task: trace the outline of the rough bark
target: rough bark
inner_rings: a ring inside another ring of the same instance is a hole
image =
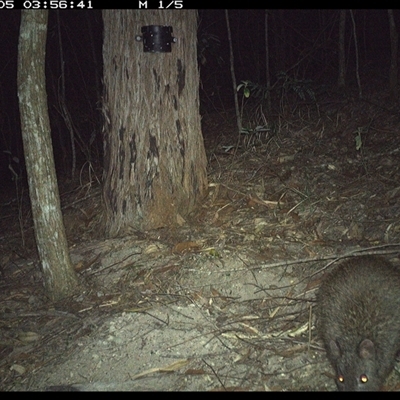
[[[104,26],[103,56],[104,60],[104,83],[105,89],[103,110],[105,117],[104,148],[105,161],[104,194],[106,209],[106,233],[111,237],[128,234],[133,230],[143,230],[174,225],[181,217],[185,217],[205,194],[207,186],[206,160],[200,124],[198,91],[199,75],[196,56],[197,30],[197,11],[191,10],[104,10],[103,14]],[[144,53],[142,43],[135,40],[135,35],[141,35],[141,26],[164,25],[173,26],[173,35],[179,41],[172,45],[172,53]]]
[[[77,286],[77,278],[70,259],[61,210],[52,149],[45,83],[45,54],[48,11],[42,10],[24,10],[21,15],[20,35],[18,53],[18,92],[22,135],[34,225],[36,242],[41,263],[46,290],[51,300],[59,300],[73,293]]]

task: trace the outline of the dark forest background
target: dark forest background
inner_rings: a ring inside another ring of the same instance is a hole
[[[62,10],[49,12],[46,71],[49,112],[58,178],[71,178],[71,151],[70,130],[65,112],[69,115],[74,133],[77,152],[77,169],[90,162],[95,169],[102,170],[102,119],[101,110],[102,88],[102,18],[100,10]],[[268,19],[269,61],[271,85],[272,112],[276,114],[282,112],[281,96],[291,94],[291,101],[318,101],[318,95],[336,89],[338,74],[338,38],[339,10],[270,10]],[[17,55],[20,18],[20,10],[0,10],[0,172],[2,188],[15,187],[15,180],[25,177],[17,94]],[[200,88],[201,114],[216,113],[234,109],[233,90],[230,70],[229,47],[224,10],[199,10],[198,59],[201,76]],[[251,100],[261,101],[265,93],[266,73],[265,11],[261,10],[229,10],[237,84],[246,81],[251,82],[252,93]],[[353,10],[359,50],[359,71],[363,87],[387,87],[389,83],[390,44],[388,14],[386,10]],[[346,16],[346,84],[349,88],[357,86],[353,28],[349,12]],[[395,10],[395,23],[399,26],[399,13]],[[140,26],[132,34],[140,34]],[[65,87],[62,78],[64,73]]]

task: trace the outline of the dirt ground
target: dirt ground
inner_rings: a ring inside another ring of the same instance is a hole
[[[400,266],[400,116],[397,105],[389,101],[385,94],[375,91],[361,100],[352,97],[326,96],[316,104],[297,105],[284,114],[271,117],[265,129],[257,128],[262,111],[254,109],[246,121],[252,131],[238,139],[233,111],[203,116],[203,130],[209,165],[209,193],[201,208],[178,227],[143,232],[121,239],[103,240],[100,185],[93,176],[71,190],[61,183],[62,202],[72,259],[82,283],[82,293],[59,304],[50,304],[43,293],[41,274],[34,248],[32,225],[28,208],[12,196],[1,201],[0,359],[0,389],[8,391],[35,390],[150,390],[254,391],[335,390],[332,371],[314,328],[315,293],[324,274],[337,259],[358,254],[379,253]],[[386,390],[398,390],[400,381],[399,373],[394,371],[387,383]]]

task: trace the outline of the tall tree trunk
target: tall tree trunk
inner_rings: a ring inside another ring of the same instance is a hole
[[[359,96],[360,100],[362,97],[362,90],[360,77],[359,70],[359,53],[358,42],[356,24],[353,11],[354,10],[350,9],[350,14],[352,22],[353,31],[353,35],[355,50],[355,56],[356,66],[355,64],[356,72],[356,76],[359,92]]]
[[[268,116],[270,116],[272,112],[271,95],[271,84],[270,61],[270,56],[269,33],[269,22],[268,24],[269,10],[267,9],[264,10],[265,16],[265,24],[264,28],[265,44],[265,72],[267,92],[267,106]]]
[[[104,83],[105,89],[103,110],[105,117],[104,152],[105,160],[104,197],[106,208],[106,233],[111,237],[128,234],[134,230],[145,230],[179,223],[205,194],[207,185],[205,150],[201,133],[198,90],[199,78],[196,55],[197,14],[196,10],[146,10],[103,10],[104,28],[103,56],[104,60]],[[173,27],[173,35],[177,40],[170,53],[157,53],[143,52],[143,43],[135,41],[135,36],[141,33],[141,26],[164,25]]]
[[[395,21],[392,9],[388,9],[388,14],[390,31],[391,53],[391,59],[389,75],[390,92],[393,99],[397,99],[398,95],[398,59],[397,61],[398,55],[398,35]]]
[[[61,210],[52,149],[45,83],[45,57],[48,11],[40,10],[23,10],[21,14],[21,21],[18,54],[18,92],[22,134],[26,164],[36,241],[41,263],[45,285],[49,297],[53,300],[59,300],[73,293],[77,286],[77,278],[70,259]]]
[[[230,69],[233,88],[234,101],[235,107],[237,124],[238,132],[238,138],[236,150],[238,149],[240,137],[242,133],[242,118],[239,107],[238,94],[237,89],[237,85],[235,73],[235,68],[232,39],[229,18],[229,13],[227,9],[225,9],[225,16],[227,28],[228,40],[229,44],[230,64]]]
[[[339,68],[338,79],[338,85],[340,89],[345,89],[345,28],[346,10],[340,10],[339,33],[339,41],[338,45],[339,49],[338,54],[339,58],[338,63]]]

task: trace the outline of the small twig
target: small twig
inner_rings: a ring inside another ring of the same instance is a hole
[[[141,252],[135,252],[137,253],[133,253],[125,257],[125,258],[114,263],[104,267],[98,270],[92,271],[89,273],[86,274],[88,275],[92,275],[100,273],[117,265],[122,264],[131,257],[139,255],[143,255],[142,254]],[[128,267],[127,266],[127,265],[123,267],[124,268]]]
[[[211,370],[221,385],[224,389],[225,390],[227,390],[225,386],[214,369],[214,368],[203,359],[202,360]]]
[[[330,260],[326,265],[310,275],[296,282],[289,285],[282,286],[270,288],[269,287],[268,291],[276,290],[280,290],[298,285],[306,280],[308,280],[314,276],[319,274],[333,264],[340,260],[345,258],[354,257],[362,255],[379,255],[399,253],[399,249],[395,250],[382,250],[380,251],[376,249],[387,247],[400,247],[400,244],[387,244],[385,245],[375,246],[367,248],[362,249],[358,249],[347,252],[341,255],[335,255],[323,257],[318,257],[311,259],[302,259],[298,260],[288,261],[279,262],[260,267],[259,265],[251,268],[256,269],[273,268],[278,267],[304,263],[325,261]],[[244,268],[240,270],[247,270]],[[223,270],[218,272],[224,272]],[[261,288],[260,290],[266,290]]]
[[[311,347],[312,333],[312,313],[313,315],[312,309],[312,305],[311,303],[309,310],[308,328],[308,334],[309,332],[308,341],[308,352],[309,352]]]
[[[377,255],[392,254],[396,253],[400,250],[400,243],[395,243],[393,244],[387,244],[352,250],[343,254],[312,258],[301,259],[288,261],[282,261],[265,265],[262,266],[258,265],[252,268],[256,269],[263,268],[261,269],[293,265],[294,264],[308,263],[322,261],[333,260],[324,267],[324,268],[313,274],[314,275],[320,272],[328,267],[335,262],[339,260],[344,258],[362,255]],[[379,251],[378,249],[384,248],[386,247],[398,247],[399,249],[395,250],[383,250]],[[244,268],[241,270],[245,270],[248,268]],[[219,271],[222,272],[228,272],[226,271]]]

